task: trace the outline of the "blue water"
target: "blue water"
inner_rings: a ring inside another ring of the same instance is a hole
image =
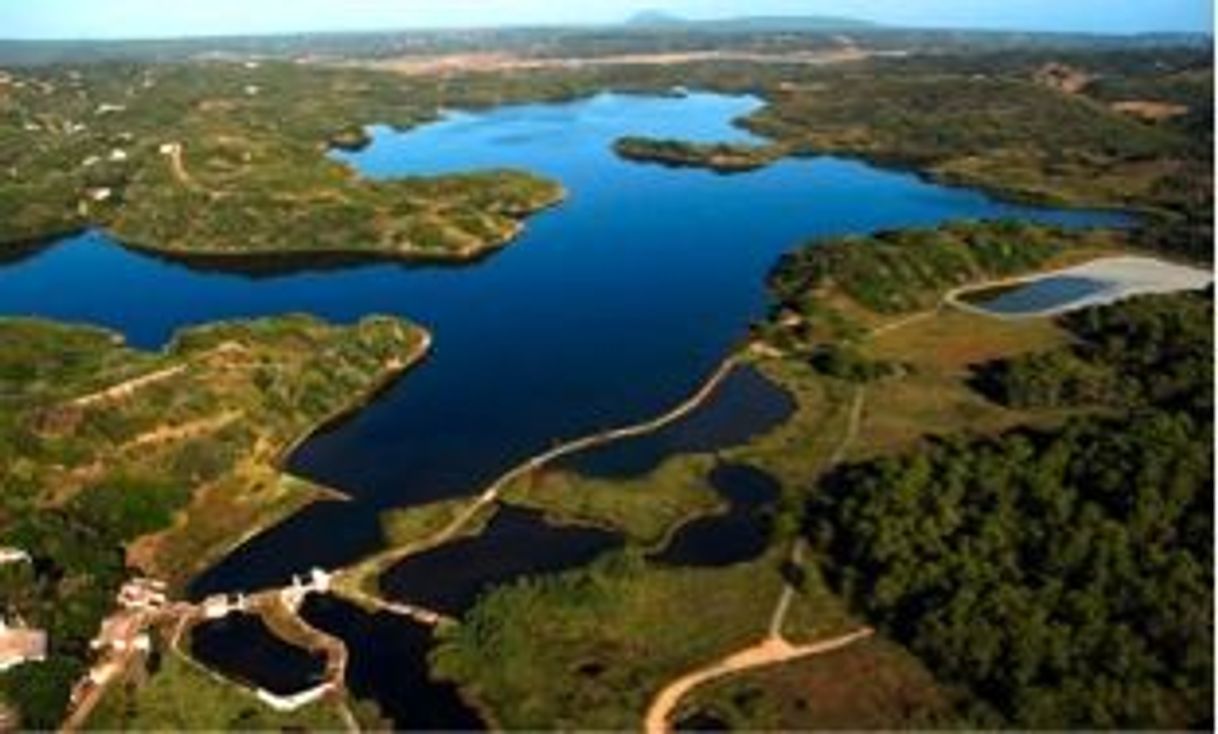
[[[720,464],[713,469],[708,478],[711,484],[730,504],[727,513],[697,518],[681,526],[662,550],[648,557],[651,561],[665,565],[691,567],[722,567],[753,560],[761,555],[769,545],[772,523],[769,513],[780,495],[781,485],[770,475],[754,467],[740,464]]]
[[[987,299],[984,292],[973,294],[975,305],[987,311],[1007,315],[1033,314],[1063,306],[1104,291],[1112,287],[1111,283],[1091,278],[1064,275],[1041,278],[1022,285],[1004,289],[997,296]]]
[[[610,146],[619,135],[638,134],[705,140],[748,140],[730,121],[758,107],[755,98],[706,95],[660,98],[604,94],[573,103],[508,107],[455,117],[402,134],[378,128],[373,145],[358,154],[334,154],[371,176],[415,175],[506,166],[527,168],[558,180],[571,192],[567,203],[533,218],[520,241],[487,261],[459,269],[382,264],[258,277],[199,271],[118,248],[98,233],[81,236],[0,269],[0,313],[36,315],[112,326],[139,346],[156,347],[182,326],[218,319],[303,311],[346,323],[372,312],[404,315],[434,330],[434,352],[425,363],[357,417],[305,444],[291,459],[291,470],[353,494],[359,502],[319,504],[253,540],[199,580],[195,592],[254,588],[284,581],[293,572],[352,561],[378,547],[377,509],[475,493],[512,465],[557,441],[654,416],[690,395],[765,308],[764,277],[778,255],[813,236],[935,224],[948,219],[1014,217],[1074,225],[1124,222],[1120,215],[1046,210],[993,201],[981,193],[932,185],[916,177],[835,158],[786,160],[760,171],[729,176],[629,163],[615,157]]]
[[[554,467],[588,476],[615,478],[635,478],[653,470],[667,458],[677,454],[708,453],[739,445],[785,422],[797,408],[795,399],[751,366],[737,366],[716,387],[713,393],[691,414],[658,430],[584,450],[556,461]]]

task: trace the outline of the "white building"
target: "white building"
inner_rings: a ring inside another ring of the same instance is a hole
[[[23,562],[27,563],[31,562],[31,558],[27,552],[19,548],[5,547],[0,547],[0,565],[4,565]]]
[[[10,627],[4,619],[0,617],[0,673],[25,663],[46,661],[47,652],[47,635],[45,631],[19,626]]]

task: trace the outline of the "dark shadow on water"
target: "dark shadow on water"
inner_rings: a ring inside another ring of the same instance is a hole
[[[395,600],[421,606],[451,615],[458,615],[472,606],[486,590],[527,576],[557,572],[586,565],[598,556],[623,544],[622,536],[605,530],[585,527],[563,527],[547,524],[539,512],[507,506],[500,509],[485,530],[478,536],[454,541],[438,548],[404,559],[384,573],[379,581],[383,594]]]
[[[323,680],[325,671],[325,658],[288,642],[274,634],[259,615],[236,613],[217,620],[203,622],[194,627],[190,636],[190,654],[202,663],[228,677],[279,695],[291,695],[316,686]]]
[[[305,572],[309,568],[285,561],[307,554],[308,566],[329,569],[340,567],[379,550],[383,544],[378,508],[374,505],[347,501],[326,501],[313,504],[250,539],[193,579],[187,589],[188,597],[195,602],[213,594],[239,591],[248,593],[287,584],[294,573]],[[264,542],[272,537],[275,542]]]
[[[14,265],[38,255],[46,250],[56,246],[65,241],[80,234],[80,231],[68,231],[35,238],[0,243],[0,267]]]
[[[375,266],[395,266],[404,270],[414,270],[427,268],[458,269],[475,265],[493,256],[497,250],[490,249],[473,256],[460,258],[439,254],[432,256],[424,254],[399,255],[350,252],[292,252],[263,254],[215,255],[188,253],[172,253],[127,245],[123,245],[155,259],[171,264],[184,266],[195,272],[239,276],[252,280],[264,280],[306,274],[322,274]]]
[[[708,400],[690,415],[658,431],[582,452],[557,463],[558,468],[586,476],[625,478],[640,476],[652,470],[668,457],[676,454],[710,452],[738,445],[781,424],[793,414],[796,406],[793,398],[751,366],[739,366],[721,383]]]
[[[487,728],[478,713],[463,701],[455,685],[431,680],[427,660],[434,641],[431,630],[427,627],[400,616],[384,612],[372,614],[336,597],[313,595],[308,596],[300,612],[307,623],[342,640],[350,651],[345,683],[355,697],[377,702],[383,716],[390,719],[398,731],[479,731]]]
[[[769,545],[771,525],[770,510],[780,494],[780,484],[767,473],[749,466],[736,464],[720,464],[709,475],[710,484],[731,504],[727,514],[698,518],[680,527],[664,549],[648,558],[654,562],[665,565],[691,567],[721,567],[749,561],[761,555]]]

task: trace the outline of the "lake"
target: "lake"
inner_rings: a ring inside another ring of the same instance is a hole
[[[301,311],[348,323],[370,313],[400,314],[434,331],[434,351],[429,359],[358,415],[310,439],[290,459],[290,470],[352,494],[356,502],[318,504],[252,539],[194,582],[192,594],[258,589],[283,583],[295,572],[350,563],[380,547],[379,510],[475,493],[512,466],[559,441],[656,416],[694,392],[765,310],[765,275],[780,254],[816,236],[935,224],[949,219],[1014,217],[1074,225],[1124,222],[1118,214],[1054,211],[996,201],[975,191],[933,185],[912,174],[882,170],[851,160],[816,158],[783,160],[764,170],[728,176],[625,162],[610,150],[614,139],[629,134],[730,142],[752,139],[731,122],[760,105],[756,98],[698,94],[677,98],[603,94],[570,103],[514,106],[452,117],[402,134],[378,127],[372,146],[359,153],[333,154],[369,176],[423,175],[504,166],[527,168],[560,181],[571,194],[565,203],[530,220],[526,233],[507,250],[468,268],[317,262],[314,269],[268,270],[263,263],[250,272],[221,272],[128,251],[93,231],[0,265],[0,312],[109,325],[140,347],[157,348],[178,328],[213,320]]]

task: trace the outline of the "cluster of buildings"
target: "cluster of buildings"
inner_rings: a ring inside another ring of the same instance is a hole
[[[132,655],[139,653],[148,654],[152,649],[152,640],[146,628],[169,606],[166,584],[158,580],[145,578],[135,578],[123,585],[117,596],[118,609],[103,621],[98,634],[90,643],[90,647],[99,654],[98,660],[74,689],[71,696],[71,706],[78,706],[86,695],[116,678],[123,672]]]
[[[45,631],[29,627],[16,615],[11,622],[3,616],[0,616],[0,673],[26,663],[39,662],[46,660],[48,645],[48,637]],[[32,562],[29,554],[20,548],[0,548],[0,566]]]
[[[41,662],[47,658],[48,639],[45,631],[26,627],[18,616],[15,624],[11,624],[0,616],[0,673],[26,663]]]

